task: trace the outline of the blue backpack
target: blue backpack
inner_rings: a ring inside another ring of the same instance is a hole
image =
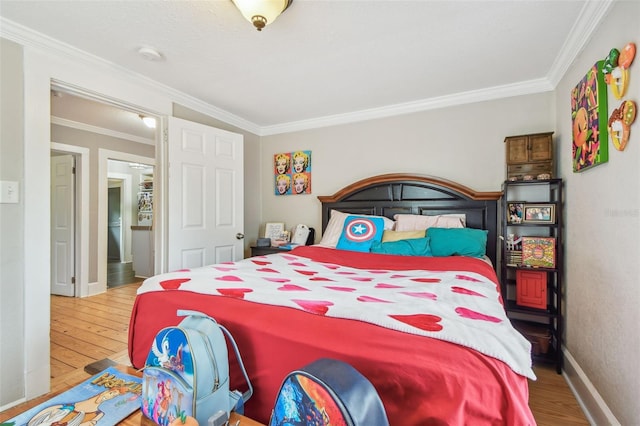
[[[205,314],[196,311],[178,310],[177,315],[186,317],[176,326],[163,328],[156,335],[144,367],[142,388],[141,409],[144,414],[159,425],[167,425],[177,418],[193,417],[202,425],[208,424],[208,418],[223,410],[228,416],[231,410],[242,413],[245,402],[251,397],[253,390],[244,366],[236,343],[227,329]],[[240,366],[248,385],[248,390],[242,394],[239,390],[230,391],[228,354],[225,333],[233,346]]]

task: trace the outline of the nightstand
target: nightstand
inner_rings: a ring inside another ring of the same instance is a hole
[[[289,248],[267,247],[263,247],[251,246],[251,256],[257,256],[286,252],[291,250]]]

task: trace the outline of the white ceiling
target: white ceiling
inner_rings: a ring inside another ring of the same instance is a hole
[[[579,52],[610,5],[610,0],[485,1],[297,0],[273,24],[258,33],[229,0],[195,1],[28,1],[0,0],[0,15],[5,23],[18,24],[47,37],[98,57],[177,90],[250,123],[266,134],[294,125],[351,121],[507,96],[552,90],[570,63]],[[141,47],[151,47],[162,53],[161,61],[148,61],[137,52]]]

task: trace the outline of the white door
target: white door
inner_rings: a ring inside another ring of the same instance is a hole
[[[51,294],[67,296],[74,296],[75,292],[75,250],[74,240],[75,236],[74,227],[75,222],[74,211],[75,196],[74,179],[74,157],[71,155],[51,156],[51,284]]]
[[[186,268],[193,268],[210,264],[238,260],[243,257],[244,218],[243,205],[243,136],[238,134],[171,117],[168,122],[169,143],[168,150],[168,238],[167,245],[168,271]]]

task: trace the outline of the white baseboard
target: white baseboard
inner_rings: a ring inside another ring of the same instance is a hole
[[[103,293],[106,291],[105,286],[100,284],[99,282],[93,282],[88,284],[88,291],[86,295],[87,296],[91,296]]]
[[[621,424],[615,417],[586,375],[567,349],[563,347],[564,363],[564,368],[563,375],[591,425],[604,425],[619,426]]]
[[[0,412],[2,412],[22,403],[27,401],[27,399],[23,397],[15,401],[9,403],[3,406],[0,406]]]

